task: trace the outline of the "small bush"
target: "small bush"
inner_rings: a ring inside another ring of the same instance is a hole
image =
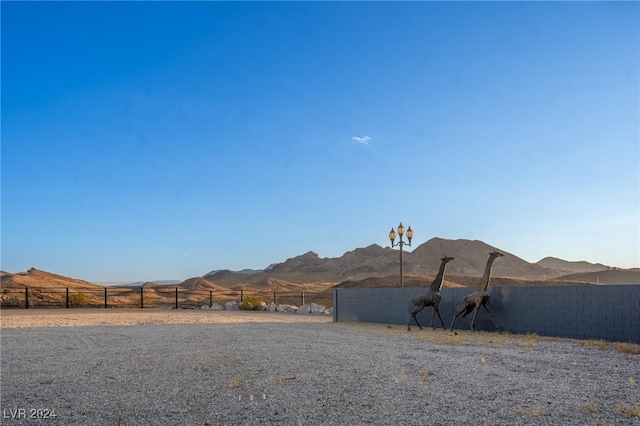
[[[399,377],[394,377],[395,384],[396,383],[405,386],[408,384],[408,377],[405,372],[403,369]]]
[[[620,414],[622,414],[629,417],[636,417],[640,418],[640,404],[636,404],[634,407],[628,406],[624,404],[617,404],[616,407],[616,412]]]
[[[528,333],[524,335],[525,341],[524,346],[527,347],[534,347],[536,342],[539,340],[539,336],[537,334],[533,333]]]
[[[586,403],[582,405],[582,409],[583,409],[593,414],[595,421],[596,426],[601,426],[602,422],[600,414],[596,407],[594,406],[590,403]]]
[[[423,368],[419,370],[420,376],[420,383],[426,383],[428,380],[429,371],[427,368]]]
[[[539,419],[542,419],[549,415],[539,403],[538,407],[534,408],[520,408],[516,409],[516,413],[523,416],[528,416],[535,417]]]
[[[246,382],[244,378],[241,376],[237,375],[232,378],[232,379],[229,385],[230,388],[242,388],[246,386]]]
[[[600,349],[605,350],[609,348],[609,343],[603,340],[591,339],[589,340],[583,340],[582,343],[583,346],[588,348],[593,347],[599,348]]]
[[[86,302],[86,295],[82,292],[77,292],[79,293],[69,295],[69,304],[72,306],[84,306]]]
[[[259,296],[247,296],[243,301],[242,305],[242,309],[245,310],[261,310],[263,301],[261,297]]]
[[[613,345],[614,349],[621,353],[636,354],[640,354],[640,345],[632,343],[618,342],[614,342]]]

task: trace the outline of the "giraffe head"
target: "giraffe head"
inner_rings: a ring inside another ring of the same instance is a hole
[[[490,257],[495,258],[504,256],[503,252],[502,254],[498,249],[495,249],[494,251],[490,253]]]
[[[446,264],[447,263],[455,259],[454,257],[449,257],[445,255],[444,257],[440,259],[442,262]]]

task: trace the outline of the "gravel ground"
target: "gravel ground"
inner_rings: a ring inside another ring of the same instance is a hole
[[[403,326],[327,322],[326,318],[293,323],[295,316],[286,316],[287,322],[228,322],[99,326],[2,328],[0,337],[2,424],[125,425],[311,424],[334,425],[391,424],[495,425],[640,424],[640,355],[561,341],[544,341],[523,336],[503,336],[459,331],[457,336],[441,330],[405,331]],[[28,417],[45,415],[48,410],[56,410],[54,419],[39,420]],[[26,419],[19,413],[24,408]]]

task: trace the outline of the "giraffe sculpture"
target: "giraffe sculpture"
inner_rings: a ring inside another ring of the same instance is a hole
[[[431,327],[435,328],[433,325],[435,315],[437,314],[444,330],[446,328],[438,309],[441,298],[440,291],[443,281],[446,264],[455,258],[446,256],[441,259],[441,264],[437,275],[431,284],[426,294],[417,297],[411,300],[412,303],[415,308],[410,314],[409,321],[407,325],[407,331],[411,331],[410,324],[412,318],[421,330],[423,328],[418,321],[416,315],[429,305],[433,307],[431,322]]]
[[[471,330],[475,332],[475,322],[480,306],[484,307],[489,314],[497,331],[501,331],[489,307],[490,299],[489,289],[491,272],[492,265],[496,258],[505,256],[497,250],[490,253],[484,273],[478,284],[475,292],[465,297],[458,303],[458,307],[451,325],[450,330],[452,330],[458,317],[462,315],[463,319],[470,313],[475,310],[471,323]]]

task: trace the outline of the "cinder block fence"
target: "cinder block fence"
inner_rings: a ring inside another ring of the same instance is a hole
[[[640,284],[627,285],[557,286],[491,287],[491,308],[500,327],[505,331],[516,334],[535,333],[542,336],[549,336],[640,343]],[[426,293],[426,288],[377,288],[373,289],[333,289],[334,304],[333,319],[337,322],[352,321],[391,324],[407,324],[413,306],[410,302],[412,298]],[[447,328],[451,325],[457,302],[467,295],[473,292],[474,288],[445,288],[441,292],[440,312]],[[476,330],[494,331],[489,315],[482,307],[476,321]],[[418,319],[425,328],[429,326],[432,310],[429,306],[418,315]],[[469,322],[458,319],[455,329],[469,329]],[[441,328],[437,315],[433,324]],[[412,321],[412,328],[417,327]]]

